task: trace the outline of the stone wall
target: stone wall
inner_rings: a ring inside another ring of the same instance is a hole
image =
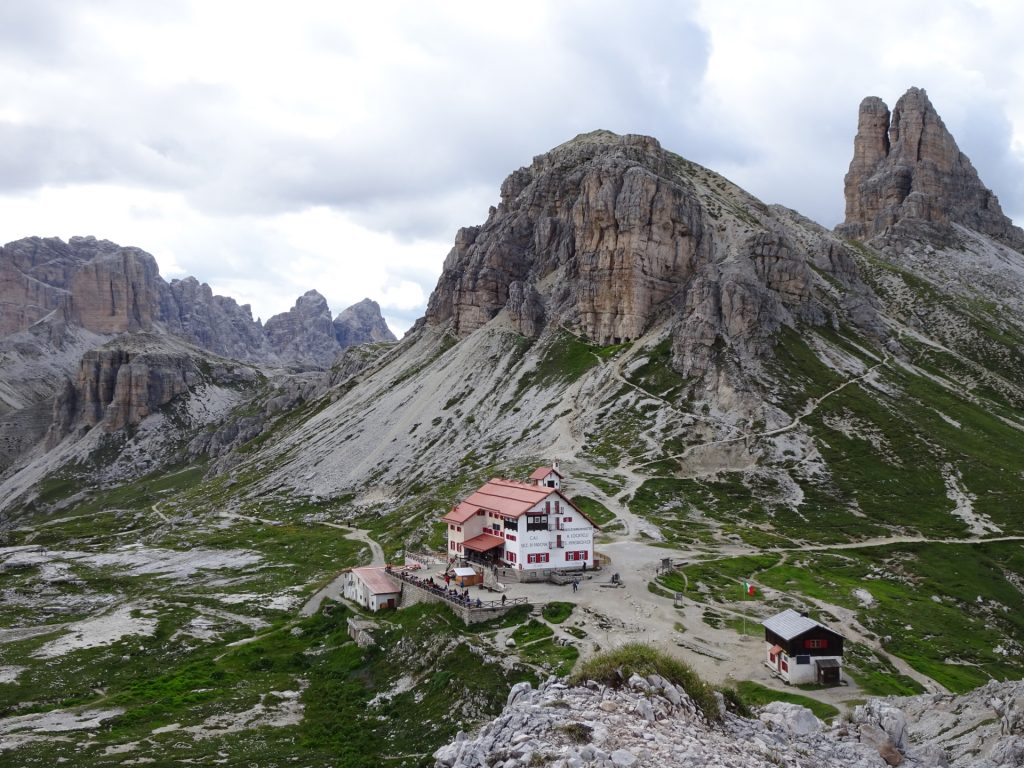
[[[457,604],[432,591],[400,578],[393,574],[387,574],[388,578],[392,581],[401,592],[399,602],[400,608],[421,603],[437,603],[445,605],[450,609],[467,625],[478,623],[503,616],[519,603],[510,602],[504,605],[499,604],[479,608]]]

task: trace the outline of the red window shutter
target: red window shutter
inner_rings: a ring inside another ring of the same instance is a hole
[[[549,514],[551,510],[551,506],[550,501],[546,501],[545,504],[545,510],[546,514]]]
[[[555,503],[555,510],[556,514],[560,512],[560,502],[556,498]]]

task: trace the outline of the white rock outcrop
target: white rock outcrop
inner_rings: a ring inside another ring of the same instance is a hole
[[[435,752],[436,768],[518,768],[527,766],[625,768],[636,766],[723,768],[820,768],[879,768],[888,764],[918,768],[1017,768],[1024,756],[1024,724],[1014,716],[1018,700],[1024,704],[1024,681],[990,684],[969,694],[868,700],[847,719],[827,727],[806,708],[776,701],[761,709],[757,720],[726,713],[718,723],[709,720],[684,690],[656,676],[645,678],[633,675],[622,690],[593,683],[576,687],[551,679],[536,689],[524,682],[513,687],[505,710],[472,737],[461,732],[455,741]]]

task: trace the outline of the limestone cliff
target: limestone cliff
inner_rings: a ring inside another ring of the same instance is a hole
[[[53,404],[53,423],[47,442],[52,445],[67,435],[76,424],[90,427],[100,424],[109,432],[140,423],[144,418],[199,383],[201,376],[197,361],[185,354],[175,354],[158,347],[148,350],[138,345],[139,339],[134,339],[131,346],[115,345],[89,351],[82,357],[76,379],[68,382]]]
[[[552,678],[535,690],[528,681],[512,688],[504,712],[472,735],[460,733],[455,741],[435,751],[435,768],[486,768],[493,765],[566,767],[607,766],[622,768],[646,766],[723,768],[768,766],[851,768],[903,765],[909,768],[1016,768],[1024,757],[1024,724],[1017,708],[1024,702],[1024,682],[994,682],[963,696],[929,695],[906,698],[872,699],[856,707],[849,720],[827,726],[802,706],[775,701],[762,708],[756,720],[727,712],[721,698],[721,722],[709,723],[684,689],[654,674],[646,678],[634,674],[620,690],[591,681],[577,688]]]
[[[328,367],[340,350],[336,338],[330,310],[325,298],[314,289],[298,298],[294,307],[287,312],[273,316],[266,322],[265,329],[270,346],[281,358],[312,366]]]
[[[238,305],[234,299],[214,294],[209,285],[200,282],[191,276],[181,280],[172,280],[169,287],[173,303],[173,313],[168,319],[168,323],[184,337],[193,343],[216,354],[243,360],[272,360],[274,355],[261,324],[253,321],[250,305]]]
[[[341,311],[333,322],[335,338],[342,349],[370,342],[395,342],[396,338],[387,325],[382,316],[379,304],[367,298]]]
[[[460,229],[427,309],[426,324],[449,325],[462,338],[504,311],[515,328],[525,336],[538,337],[545,328],[562,326],[598,344],[613,344],[638,338],[660,320],[673,321],[676,368],[686,375],[708,372],[717,349],[727,348],[744,357],[765,352],[778,328],[803,320],[819,325],[844,310],[827,301],[820,272],[839,282],[851,294],[869,296],[844,245],[822,229],[803,220],[797,224],[788,210],[769,208],[720,177],[662,149],[654,138],[597,132],[577,137],[510,175],[502,185],[500,202],[482,226]]]
[[[344,311],[334,321],[324,299],[314,291],[301,297],[292,311],[273,317],[266,328],[253,318],[249,305],[239,305],[233,298],[215,295],[210,286],[191,277],[167,283],[160,275],[156,260],[148,252],[91,237],[73,237],[66,243],[57,238],[26,238],[0,247],[0,337],[24,332],[44,319],[51,324],[51,333],[58,341],[69,327],[107,336],[136,332],[167,332],[218,355],[251,362],[328,367],[344,347],[371,341],[394,341],[394,337],[382,319],[379,306],[368,299]]]
[[[866,240],[899,226],[934,225],[940,234],[954,224],[960,224],[1020,250],[1024,245],[1024,233],[1004,215],[995,194],[982,183],[969,158],[961,151],[922,88],[910,88],[897,102],[891,113],[885,103],[877,97],[867,97],[861,102],[853,156],[845,180],[846,218],[838,230],[844,236]]]

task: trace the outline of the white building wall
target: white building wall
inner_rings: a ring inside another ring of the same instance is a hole
[[[543,487],[549,487],[555,490],[560,490],[561,478],[554,472],[549,472],[546,476],[539,480],[537,484]]]
[[[593,545],[594,527],[588,520],[566,503],[557,494],[553,494],[532,507],[530,512],[537,514],[547,514],[548,520],[547,530],[527,531],[525,514],[520,520],[518,563],[523,569],[582,568],[585,563],[588,568],[593,567],[594,561]],[[529,563],[530,554],[548,554],[547,562]],[[567,554],[573,552],[586,552],[586,559],[568,560]]]
[[[810,656],[809,664],[798,664],[796,657],[790,656],[784,651],[780,651],[779,655],[782,661],[786,663],[787,669],[783,670],[778,661],[772,663],[770,649],[774,646],[766,641],[764,661],[767,666],[777,671],[783,680],[796,685],[816,682],[817,669],[815,662],[820,660],[833,659],[839,662],[841,671],[843,656]],[[839,672],[842,678],[842,671]]]

